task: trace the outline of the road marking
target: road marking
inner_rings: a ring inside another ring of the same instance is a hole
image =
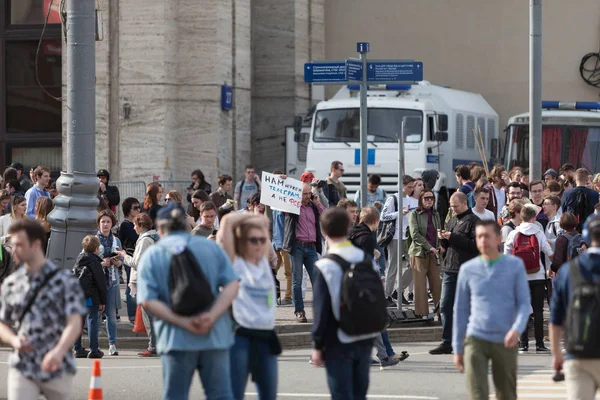
[[[567,388],[565,382],[553,382],[552,379],[554,372],[553,370],[534,370],[531,375],[522,375],[517,378],[517,395],[520,400],[549,399],[567,399]],[[496,398],[495,394],[489,396],[491,400]],[[596,394],[595,399],[600,399],[600,394]]]
[[[367,398],[372,399],[395,399],[418,400],[439,400],[439,398],[437,397],[410,395],[367,395]],[[330,398],[332,394],[328,393],[327,394],[321,393],[278,393],[277,396],[280,397],[291,397],[314,398]],[[245,395],[248,396],[258,396],[258,393],[250,392],[246,392]]]

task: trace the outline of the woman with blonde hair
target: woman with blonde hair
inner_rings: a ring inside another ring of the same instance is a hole
[[[53,202],[50,198],[46,197],[39,197],[36,202],[35,211],[35,220],[40,223],[43,227],[46,233],[46,240],[44,244],[44,249],[46,249],[50,237],[51,231],[51,227],[48,221],[48,217],[49,213],[53,210],[54,206]]]
[[[167,205],[172,201],[174,201],[185,209],[185,208],[182,203],[182,197],[178,191],[176,190],[171,190],[166,193],[165,198],[165,204]],[[194,218],[188,214],[186,214],[186,219],[189,225],[190,229],[192,229],[196,226],[196,222]]]
[[[26,218],[26,213],[27,205],[25,197],[18,195],[12,198],[10,204],[10,213],[0,217],[0,243],[8,243],[10,236],[8,233],[8,229],[12,223],[18,220]]]
[[[235,330],[235,341],[230,351],[232,388],[236,400],[243,399],[249,373],[257,387],[258,397],[263,400],[276,399],[278,378],[277,357],[281,352],[280,344],[274,329],[275,313],[276,285],[269,261],[272,248],[269,238],[268,220],[265,216],[240,213],[225,216],[217,236],[217,242],[227,253],[232,261],[233,267],[240,278],[240,287],[237,295],[232,304],[232,312]]]

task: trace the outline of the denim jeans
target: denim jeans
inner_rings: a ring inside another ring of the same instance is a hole
[[[292,265],[292,290],[294,307],[296,312],[304,311],[304,306],[302,294],[303,264],[306,269],[312,284],[313,276],[313,270],[318,259],[318,254],[315,246],[304,246],[297,243],[292,248],[290,254],[290,258]]]
[[[533,309],[534,325],[535,338],[537,347],[544,347],[543,318],[543,313],[544,301],[546,298],[545,280],[528,281],[530,290],[531,304]],[[527,325],[521,336],[521,345],[528,347],[529,337],[529,329]]]
[[[99,326],[100,314],[97,306],[89,306],[88,309],[88,313],[83,321],[87,324],[88,335],[90,348],[90,351],[95,353],[99,351],[99,345],[98,341],[99,331]],[[85,349],[82,345],[82,336],[80,335],[76,341],[74,345],[74,350],[77,352],[81,352]]]
[[[381,333],[381,335],[384,346],[385,346],[388,357],[391,357],[395,355],[396,354],[393,349],[390,342],[387,330],[386,330]]]
[[[125,300],[127,304],[127,313],[130,321],[135,321],[136,309],[137,307],[136,298],[130,295],[131,291],[129,286],[131,271],[131,267],[126,265],[124,266],[126,273],[126,283],[127,283],[125,291]]]
[[[442,282],[442,290],[440,304],[440,310],[442,326],[442,343],[450,345],[452,341],[453,312],[457,285],[458,273],[452,273],[444,272]]]
[[[105,308],[106,318],[106,328],[109,342],[109,346],[110,345],[116,344],[117,334],[117,322],[116,318],[117,312],[117,303],[119,296],[119,292],[120,288],[118,284],[117,284],[112,287],[108,289],[107,298],[107,303]]]
[[[270,353],[268,341],[255,339],[258,343],[259,348],[258,352],[257,367],[259,374],[253,377],[256,385],[259,399],[264,400],[273,400],[277,398],[278,375],[277,356]],[[246,337],[236,335],[234,344],[230,350],[231,377],[234,399],[239,400],[243,399],[248,379],[250,363],[249,357],[250,349],[250,339]]]
[[[161,361],[163,369],[163,400],[188,400],[191,383],[195,370],[199,372],[200,378],[207,400],[233,400],[230,373],[230,361],[229,350],[206,350],[202,351],[172,351],[161,355]]]
[[[153,319],[151,315],[147,313],[147,312],[142,306],[142,317],[144,326],[146,330],[149,341],[148,350],[156,352],[156,339],[155,332],[153,326]]]
[[[372,346],[357,345],[355,346],[350,345],[345,351],[336,352],[332,355],[330,352],[325,354],[325,365],[328,385],[331,393],[332,400],[362,400],[366,399],[369,383],[369,374],[371,363],[371,358]]]

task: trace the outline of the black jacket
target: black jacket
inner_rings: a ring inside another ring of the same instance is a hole
[[[295,244],[296,240],[296,233],[299,215],[288,213],[285,214],[284,228],[284,232],[283,249],[290,252]],[[318,209],[311,201],[310,204],[315,216],[316,244],[316,249],[319,254],[322,254],[322,240],[323,242],[320,226],[320,217]]]
[[[451,232],[450,240],[442,240],[441,243],[446,251],[442,271],[450,273],[458,273],[461,265],[467,261],[479,255],[476,245],[475,238],[475,225],[479,218],[472,213],[471,209],[468,210],[458,215],[452,217],[448,223],[446,230]]]
[[[106,305],[107,296],[107,287],[102,265],[101,264],[101,260],[97,255],[88,253],[80,253],[77,258],[75,267],[73,269],[74,274],[79,277],[81,270],[86,266],[91,273],[91,279],[80,280],[85,294],[90,293],[92,298],[92,302],[94,306]]]
[[[353,245],[361,249],[368,255],[373,256],[376,245],[376,241],[373,237],[373,233],[367,225],[363,223],[354,226],[350,233],[349,238]]]
[[[105,192],[101,192],[99,188],[98,194],[103,197],[104,197],[110,207],[115,207],[119,205],[120,201],[120,196],[118,188],[115,186],[111,186],[107,183],[105,186],[106,190]]]

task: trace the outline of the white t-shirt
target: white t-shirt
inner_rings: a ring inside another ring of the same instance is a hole
[[[267,330],[274,330],[276,288],[274,278],[268,260],[264,257],[261,258],[257,266],[245,260],[240,257],[236,257],[233,263],[233,268],[240,278],[240,285],[238,293],[232,304],[233,316],[236,322],[241,326],[248,329]]]
[[[483,213],[479,213],[475,208],[472,208],[472,213],[479,217],[480,220],[495,220],[495,217],[493,212],[489,210],[486,209],[485,208]]]
[[[500,213],[506,203],[506,193],[504,188],[496,189],[494,186],[494,191],[497,202],[497,207],[498,213]]]

